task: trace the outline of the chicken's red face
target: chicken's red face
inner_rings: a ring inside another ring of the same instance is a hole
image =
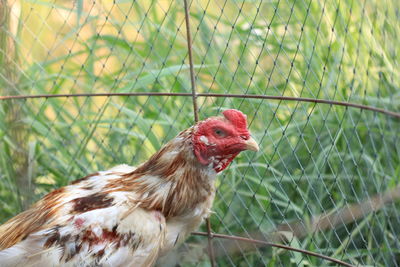
[[[248,150],[258,151],[258,146],[254,139],[250,135],[250,133],[247,128],[247,123],[246,116],[238,110],[231,109],[223,112],[224,118],[220,117],[213,117],[199,123],[196,127],[193,136],[193,147],[195,155],[201,164],[206,165],[212,164],[215,171],[219,172],[226,168],[229,164],[241,151]]]

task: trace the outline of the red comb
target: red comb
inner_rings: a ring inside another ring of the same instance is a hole
[[[230,110],[227,110],[222,113],[226,119],[230,121],[236,128],[241,129],[247,129],[247,116],[240,111],[238,110],[232,109],[228,109]]]

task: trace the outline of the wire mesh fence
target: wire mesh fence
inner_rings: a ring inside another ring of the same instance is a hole
[[[310,0],[244,1],[191,0],[187,7],[191,38],[187,36],[184,1],[84,1],[0,0],[0,87],[3,97],[0,102],[0,180],[1,222],[23,210],[47,192],[88,174],[123,163],[137,165],[145,160],[176,134],[194,123],[193,100],[197,99],[199,119],[219,114],[224,108],[236,108],[248,115],[250,128],[262,151],[256,153],[243,153],[216,181],[218,190],[210,219],[211,233],[206,225],[163,261],[163,265],[202,266],[318,266],[335,264],[319,257],[271,246],[266,241],[321,254],[353,265],[398,266],[400,261],[399,162],[400,77],[399,72],[400,2],[395,0],[377,1]],[[224,235],[261,240],[257,243],[228,238]]]

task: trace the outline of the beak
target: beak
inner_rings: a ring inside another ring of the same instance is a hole
[[[259,147],[256,141],[251,137],[249,139],[244,142],[246,146],[246,149],[248,150],[257,151],[255,152],[259,151]]]

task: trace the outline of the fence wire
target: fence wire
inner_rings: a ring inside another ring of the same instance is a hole
[[[144,1],[122,0],[116,1],[0,0],[0,93],[0,222],[4,222],[50,191],[85,175],[123,163],[136,165],[144,161],[162,145],[196,120],[219,114],[225,108],[238,108],[248,115],[251,132],[262,148],[258,153],[242,153],[216,181],[218,190],[209,221],[184,244],[163,259],[162,266],[325,266],[330,264],[384,266],[400,266],[400,213],[399,209],[400,143],[400,77],[399,73],[400,45],[400,2],[395,0],[374,1],[312,0],[241,0]]]

